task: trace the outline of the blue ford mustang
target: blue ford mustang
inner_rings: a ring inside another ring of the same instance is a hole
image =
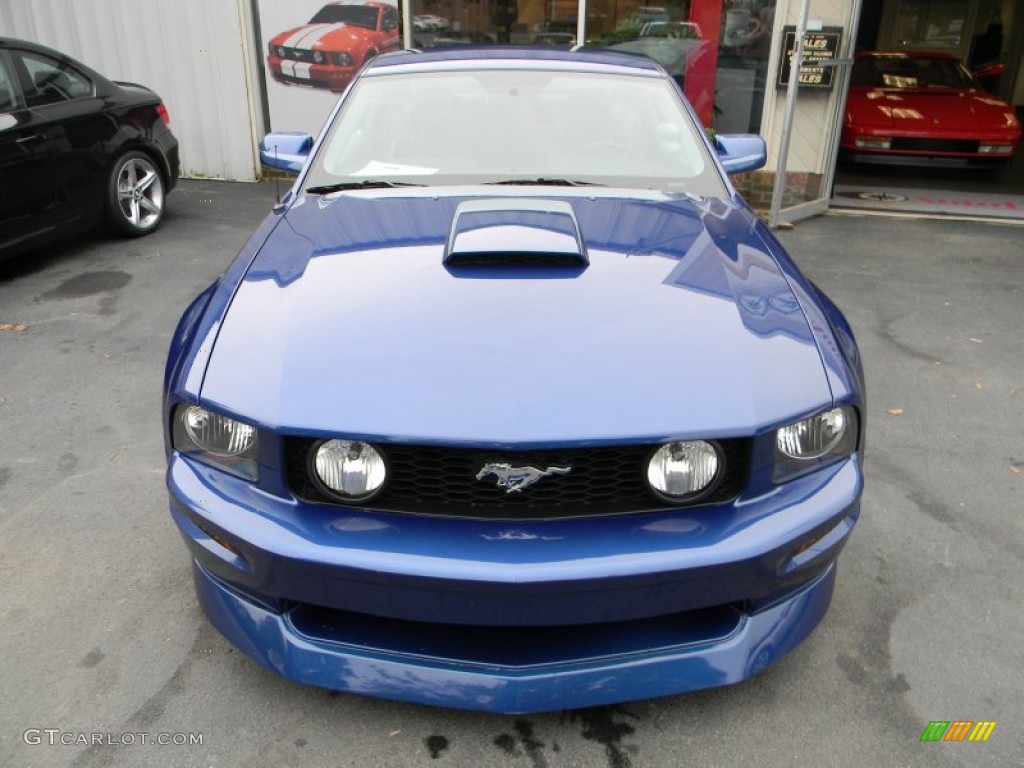
[[[798,269],[730,186],[726,173],[763,165],[765,143],[752,135],[708,138],[670,77],[648,59],[606,52],[494,48],[379,56],[341,99],[320,138],[273,133],[263,141],[265,162],[301,170],[291,191],[262,224],[224,275],[188,307],[173,338],[166,372],[164,416],[171,512],[189,547],[200,604],[216,627],[248,656],[301,683],[401,700],[504,713],[599,705],[735,683],[755,674],[796,646],[820,621],[831,599],[837,556],[859,515],[864,422],[863,373],[851,330],[839,311]]]

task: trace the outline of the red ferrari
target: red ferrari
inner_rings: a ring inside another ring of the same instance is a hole
[[[994,95],[986,93],[957,58],[943,53],[863,52],[857,54],[852,72],[841,144],[844,156],[855,161],[906,164],[979,165],[1000,165],[1010,162],[1021,135],[1021,127],[1012,107]]]

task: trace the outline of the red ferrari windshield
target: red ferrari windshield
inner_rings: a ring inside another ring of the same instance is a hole
[[[900,54],[861,57],[857,60],[854,66],[851,78],[851,86],[881,87],[888,88],[924,88],[933,87],[956,88],[970,88],[977,87],[970,75],[957,60],[950,58],[927,56],[916,56]]]

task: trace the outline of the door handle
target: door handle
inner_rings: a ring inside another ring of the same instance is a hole
[[[33,134],[15,139],[15,143],[18,144],[25,145],[42,141],[44,137],[40,134]]]

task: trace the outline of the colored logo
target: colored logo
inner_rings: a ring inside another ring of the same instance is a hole
[[[924,742],[947,741],[972,741],[983,742],[989,739],[997,723],[993,721],[931,721],[925,729],[920,740]]]

